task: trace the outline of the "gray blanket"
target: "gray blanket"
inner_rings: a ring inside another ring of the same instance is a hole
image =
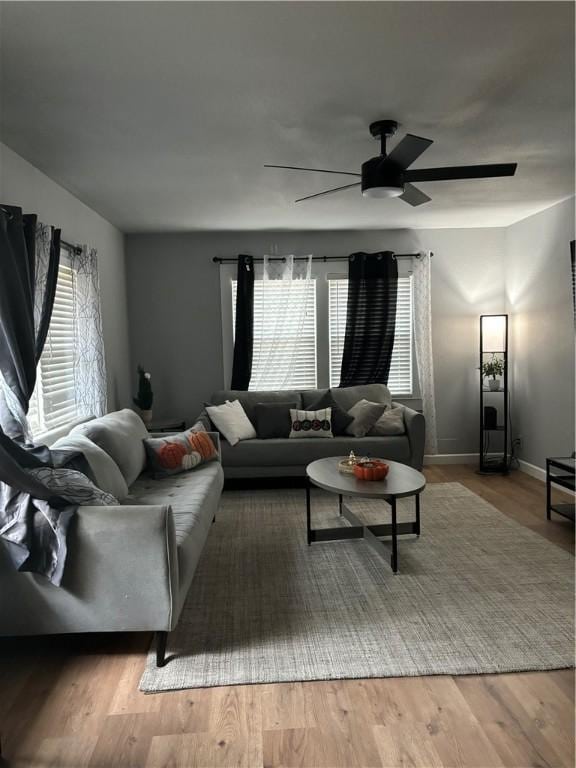
[[[47,447],[25,448],[9,438],[0,429],[0,545],[5,547],[14,565],[18,570],[35,572],[44,576],[57,586],[61,584],[66,558],[66,541],[69,524],[78,506],[57,495],[36,477],[30,474],[28,470],[36,470],[43,467],[66,467],[78,470],[90,476],[89,466],[82,454],[65,451],[50,451]]]

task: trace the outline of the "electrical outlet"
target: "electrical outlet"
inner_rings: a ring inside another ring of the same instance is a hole
[[[522,446],[522,438],[521,436],[517,436],[517,437],[513,439],[512,443],[516,448],[520,449]]]

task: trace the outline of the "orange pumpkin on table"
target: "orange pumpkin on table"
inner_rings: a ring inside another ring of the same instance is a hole
[[[354,466],[354,475],[358,480],[367,481],[381,481],[386,477],[389,471],[389,465],[379,460],[372,460],[359,463]]]

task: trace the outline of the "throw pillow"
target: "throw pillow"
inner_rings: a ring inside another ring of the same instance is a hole
[[[330,390],[328,390],[316,401],[311,404],[310,409],[317,410],[330,407],[331,413],[332,431],[335,436],[344,435],[347,427],[353,422],[353,418],[337,404]]]
[[[71,503],[83,506],[116,506],[120,503],[114,496],[96,487],[86,475],[76,470],[62,468],[41,467],[25,470],[60,497]]]
[[[177,434],[164,437],[146,438],[144,444],[148,460],[148,464],[155,478],[162,478],[195,468],[200,465],[217,458],[218,454],[212,438],[207,432],[196,432],[190,429]]]
[[[354,405],[347,413],[353,417],[353,421],[346,429],[346,434],[356,437],[364,437],[370,430],[385,411],[386,404],[374,403],[364,399]]]
[[[121,502],[129,495],[128,486],[119,468],[112,458],[106,452],[84,435],[78,434],[74,435],[67,435],[57,440],[51,447],[52,451],[80,452],[86,459],[90,467],[93,481],[98,488],[109,493]]]
[[[370,436],[392,436],[405,434],[404,409],[401,405],[397,407],[387,408],[373,426],[369,433]]]
[[[302,438],[306,437],[315,438],[329,438],[333,437],[331,418],[331,407],[319,410],[308,410],[290,409],[291,425],[290,438]]]
[[[291,428],[291,417],[290,413],[292,409],[296,409],[298,404],[295,402],[275,403],[257,403],[255,407],[256,430],[258,437],[262,439],[283,438],[288,438]]]
[[[226,401],[224,404],[216,406],[206,406],[206,410],[212,422],[232,447],[240,441],[245,440],[257,438],[256,430],[248,418],[239,400],[234,401]]]

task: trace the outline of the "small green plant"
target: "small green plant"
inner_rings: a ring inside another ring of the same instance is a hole
[[[137,396],[133,398],[134,404],[143,411],[149,410],[152,408],[153,400],[153,393],[151,385],[151,378],[150,373],[146,372],[139,364],[137,368],[138,376],[138,389]]]
[[[504,372],[504,360],[497,357],[494,353],[491,359],[487,361],[482,364],[482,372],[484,377],[491,377],[495,380],[498,376],[502,376]]]

